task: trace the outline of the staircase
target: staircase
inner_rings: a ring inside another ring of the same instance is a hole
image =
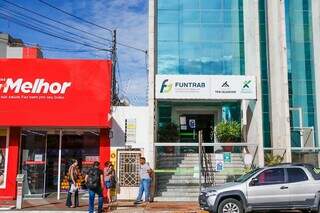
[[[157,163],[157,169],[161,171],[157,173],[156,180],[157,191],[155,199],[157,201],[197,201],[199,193],[199,153],[189,153],[187,154],[163,154],[158,156]],[[241,153],[237,154],[232,152],[231,156],[232,162],[224,164],[224,170],[229,171],[235,168],[244,168],[244,165]],[[220,185],[225,183],[230,176],[230,175],[223,172],[214,172],[214,176],[213,178],[215,185]],[[207,154],[207,158],[211,160],[211,164],[215,167],[215,158],[214,154]],[[205,178],[202,177],[202,183]]]

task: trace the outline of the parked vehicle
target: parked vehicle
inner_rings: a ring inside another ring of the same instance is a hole
[[[202,209],[216,213],[241,213],[259,210],[290,210],[294,209],[301,210],[305,212],[316,212],[320,213],[319,205],[320,197],[320,172],[311,165],[309,164],[283,164],[280,165],[256,169],[240,177],[234,182],[215,187],[204,188],[199,195],[199,203]]]

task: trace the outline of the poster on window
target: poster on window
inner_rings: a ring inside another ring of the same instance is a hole
[[[7,167],[8,151],[7,131],[6,129],[5,129],[0,129],[0,189],[3,188],[5,188],[6,178]]]

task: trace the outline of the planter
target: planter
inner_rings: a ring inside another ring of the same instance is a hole
[[[232,152],[233,148],[233,146],[223,146],[223,151],[226,152]]]

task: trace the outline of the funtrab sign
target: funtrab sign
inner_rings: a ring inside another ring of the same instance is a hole
[[[229,100],[256,99],[256,81],[254,76],[232,75],[156,75],[156,99],[200,99],[223,100]]]

